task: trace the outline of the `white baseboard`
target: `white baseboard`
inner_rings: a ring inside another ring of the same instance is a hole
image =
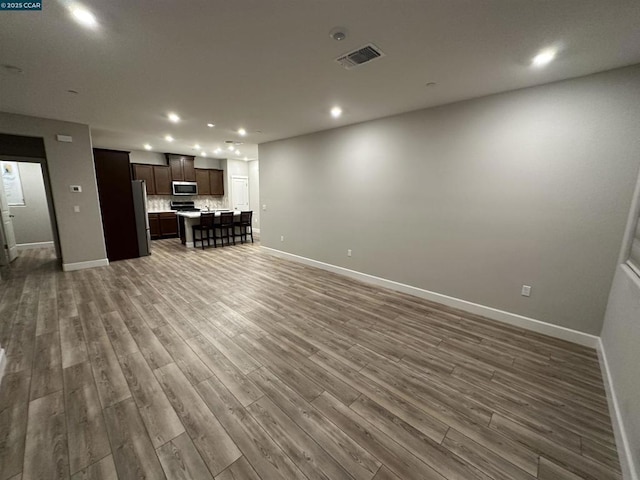
[[[631,448],[623,421],[608,364],[606,353],[602,341],[598,337],[597,351],[605,389],[608,401],[608,406],[613,429],[622,472],[624,480],[640,480],[639,475],[632,461]]]
[[[109,266],[109,262],[107,258],[103,259],[88,261],[72,263],[62,263],[63,271],[71,271],[98,267]]]
[[[54,245],[53,241],[50,241],[46,242],[42,242],[26,243],[18,244],[16,245],[18,250],[25,250],[32,249],[49,247],[53,247]]]
[[[445,305],[489,318],[497,321],[585,346],[593,348],[597,347],[599,340],[597,336],[512,313],[449,296],[375,276],[352,270],[263,246],[261,248],[273,255],[339,274],[371,284],[409,294]]]
[[[0,348],[0,387],[4,374],[4,373],[6,366],[7,361],[6,358],[6,353],[4,349]]]
[[[252,231],[255,233],[260,233],[260,229],[258,228],[253,228],[252,226]]]

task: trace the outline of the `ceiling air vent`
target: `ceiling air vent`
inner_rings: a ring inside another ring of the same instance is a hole
[[[384,56],[384,53],[379,48],[372,44],[367,44],[367,45],[349,53],[343,55],[336,59],[337,62],[346,69],[350,69]]]

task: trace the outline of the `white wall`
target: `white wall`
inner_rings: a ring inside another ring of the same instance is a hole
[[[43,138],[46,154],[46,163],[50,179],[59,235],[63,266],[67,268],[78,268],[82,266],[95,266],[107,263],[105,247],[89,127],[81,124],[0,112],[0,133]],[[59,142],[55,139],[57,134],[73,136],[73,143]],[[82,193],[71,193],[70,185],[82,185]],[[80,212],[74,212],[74,206],[79,206]]]
[[[165,155],[161,153],[146,151],[134,150],[130,150],[129,155],[130,163],[134,163],[156,165],[167,165],[167,161]]]
[[[250,208],[253,212],[253,226],[256,230],[260,230],[260,201],[259,178],[259,160],[256,160],[248,162],[249,186]]]
[[[337,129],[259,145],[261,203],[268,205],[261,218],[261,242],[266,246],[486,306],[592,334],[599,335],[640,160],[640,65],[605,73],[414,112]],[[519,295],[523,283],[533,287],[530,299]],[[346,254],[347,248],[354,250],[351,259]]]
[[[25,202],[25,206],[10,206],[10,213],[14,215],[13,225],[17,245],[36,244],[47,242],[53,242],[53,235],[41,167],[40,163],[33,163],[19,162],[18,166]]]
[[[166,158],[164,153],[154,152],[149,151],[131,150],[129,154],[130,163],[157,165],[168,165]],[[221,165],[222,159],[206,157],[195,156],[194,163],[194,168],[213,169],[222,169]]]

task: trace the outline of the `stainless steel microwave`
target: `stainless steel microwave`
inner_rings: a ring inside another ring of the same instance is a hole
[[[197,186],[197,182],[192,182],[172,181],[172,191],[173,195],[178,196],[180,195],[185,196],[194,196],[198,194]]]

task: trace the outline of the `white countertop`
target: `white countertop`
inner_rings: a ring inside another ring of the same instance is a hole
[[[178,211],[174,210],[169,210],[169,209],[167,210],[152,210],[154,211],[149,210],[147,213],[151,214],[164,213],[175,213]]]
[[[178,214],[177,215],[188,218],[200,218],[202,212],[203,213],[215,213],[216,217],[220,215],[221,211],[217,211],[213,212],[213,211],[208,212],[205,210],[203,210],[199,212],[189,211],[181,211],[175,212]],[[235,215],[240,215],[240,211],[238,210],[233,210],[234,216]],[[232,210],[225,210],[228,211],[232,211]]]

